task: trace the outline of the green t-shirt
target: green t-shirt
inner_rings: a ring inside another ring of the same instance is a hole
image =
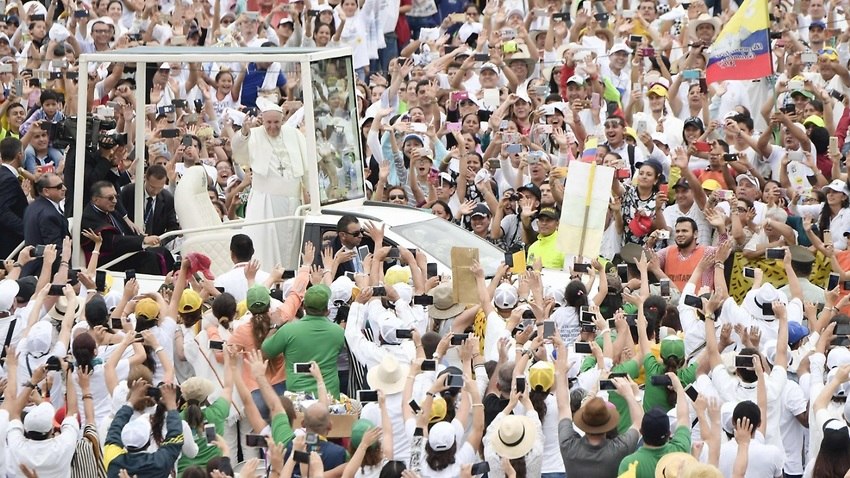
[[[648,448],[644,445],[639,448],[633,453],[623,458],[620,464],[618,474],[624,473],[628,468],[630,463],[638,461],[636,478],[655,478],[655,472],[657,464],[661,457],[669,453],[678,452],[682,452],[689,453],[691,448],[691,432],[689,426],[679,426],[676,429],[670,441],[661,447],[655,448]]]
[[[648,353],[644,360],[644,366],[646,379],[643,402],[644,411],[648,411],[654,407],[658,407],[665,411],[669,411],[672,407],[669,403],[667,397],[666,387],[655,386],[650,383],[650,376],[665,374],[665,365],[658,361],[655,356]],[[676,373],[683,387],[686,387],[696,380],[697,370],[698,365],[695,361],[691,366],[679,369]]]
[[[192,430],[193,438],[198,447],[198,454],[193,458],[189,458],[182,454],[177,464],[178,476],[179,478],[186,469],[195,465],[204,467],[211,459],[222,456],[221,450],[216,446],[208,443],[204,431]],[[210,405],[201,409],[207,424],[215,425],[216,433],[220,435],[224,434],[224,425],[230,411],[230,405],[228,401],[222,398],[219,398]],[[185,410],[181,412],[181,418],[185,421],[186,415]]]
[[[339,396],[339,383],[337,361],[339,353],[344,343],[344,330],[338,325],[329,321],[326,317],[306,315],[301,319],[284,325],[275,334],[264,341],[261,348],[266,357],[273,358],[282,354],[288,364],[316,361],[321,370],[328,392],[335,397]],[[304,374],[292,372],[287,374],[287,390],[292,392],[307,391],[311,392],[315,395],[317,391],[315,379],[308,373]]]

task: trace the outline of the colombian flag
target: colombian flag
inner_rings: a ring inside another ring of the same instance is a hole
[[[711,47],[706,76],[707,84],[727,80],[747,80],[763,78],[773,73],[772,55],[770,49],[768,0],[745,0],[730,20],[724,27]]]
[[[597,158],[597,150],[598,142],[597,138],[593,136],[586,137],[586,140],[584,146],[584,150],[582,156],[581,161],[586,162],[595,162]]]

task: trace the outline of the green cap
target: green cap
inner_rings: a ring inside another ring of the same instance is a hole
[[[352,451],[355,451],[359,446],[365,434],[370,430],[375,427],[374,423],[369,420],[365,419],[358,419],[353,425],[351,431],[351,443]],[[377,442],[371,446],[377,445]]]
[[[246,299],[247,309],[253,313],[263,312],[268,310],[271,299],[269,289],[262,285],[258,284],[248,289]]]
[[[676,336],[668,336],[661,341],[660,352],[662,359],[665,359],[669,357],[674,356],[680,359],[685,359],[685,346],[683,340]]]
[[[323,284],[311,286],[305,293],[303,302],[305,309],[310,309],[316,311],[320,311],[327,310],[331,295],[331,291],[329,287]]]

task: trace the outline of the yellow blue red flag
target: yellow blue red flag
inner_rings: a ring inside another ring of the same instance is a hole
[[[762,78],[773,74],[772,56],[770,50],[768,0],[745,0],[722,30],[711,47],[706,72],[707,84],[728,80],[749,80]]]

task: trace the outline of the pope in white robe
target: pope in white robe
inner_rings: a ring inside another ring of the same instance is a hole
[[[245,220],[250,221],[295,215],[297,209],[302,203],[307,177],[307,149],[305,137],[297,128],[283,125],[283,113],[280,106],[258,97],[257,104],[261,112],[262,123],[257,119],[246,119],[241,131],[234,135],[232,142],[233,160],[242,167],[250,167],[253,173],[252,185],[246,208]],[[252,238],[256,252],[255,256],[264,268],[271,268],[278,264],[287,269],[296,269],[300,248],[300,224],[295,221],[282,221],[274,223],[247,226],[243,232]]]

